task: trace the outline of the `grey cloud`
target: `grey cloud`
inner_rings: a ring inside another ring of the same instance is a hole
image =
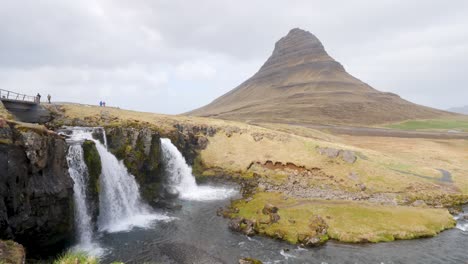
[[[294,27],[301,27],[317,35],[333,57],[342,63],[349,72],[378,89],[395,92],[418,103],[441,108],[467,104],[468,90],[464,86],[468,79],[463,70],[468,68],[468,1],[405,1],[401,0],[313,1],[300,0],[288,1],[225,1],[137,0],[133,1],[113,0],[47,0],[41,1],[25,0],[21,1],[1,1],[0,6],[0,87],[32,93],[52,93],[57,100],[94,103],[102,97],[116,105],[140,110],[170,113],[180,113],[202,105],[233,88],[256,71],[271,53],[274,43]]]

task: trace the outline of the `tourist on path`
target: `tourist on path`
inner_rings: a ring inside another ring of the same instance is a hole
[[[99,103],[100,107],[104,106],[103,105],[103,102],[101,100]]]
[[[51,102],[51,96],[52,95],[48,94],[47,98],[48,100],[49,105]]]
[[[41,97],[42,96],[38,93],[36,97],[37,103],[40,103]]]

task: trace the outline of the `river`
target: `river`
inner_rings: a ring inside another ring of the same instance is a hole
[[[98,239],[101,246],[105,248],[106,254],[101,258],[105,264],[116,260],[128,263],[237,263],[240,257],[254,257],[266,263],[383,263],[387,264],[396,263],[465,263],[468,259],[468,232],[464,232],[459,229],[448,230],[436,237],[432,238],[374,244],[346,244],[335,242],[329,242],[324,247],[304,249],[275,240],[259,236],[251,238],[232,232],[227,228],[228,220],[215,215],[217,208],[228,204],[230,200],[220,200],[216,201],[181,201],[182,209],[172,211],[168,214],[175,218],[170,221],[155,222],[148,229],[138,228],[127,232],[113,233],[103,233]]]

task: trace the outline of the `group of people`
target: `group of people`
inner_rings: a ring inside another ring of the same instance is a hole
[[[100,101],[99,103],[100,107],[106,107],[106,102],[104,101]]]
[[[40,103],[41,97],[40,93],[39,92],[36,96],[36,102],[39,103]],[[48,94],[47,98],[48,100],[49,105],[51,102],[51,96],[52,95]]]

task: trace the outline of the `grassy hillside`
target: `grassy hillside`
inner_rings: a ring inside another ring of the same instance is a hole
[[[399,123],[387,125],[388,128],[407,130],[451,130],[468,131],[468,117],[461,117],[457,119],[446,118],[448,119],[442,119],[420,120],[411,120]]]

